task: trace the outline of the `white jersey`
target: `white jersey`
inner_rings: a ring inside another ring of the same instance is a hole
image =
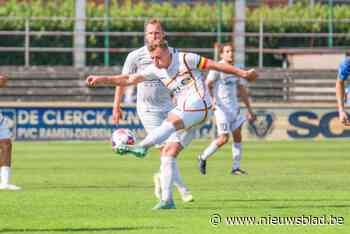
[[[239,104],[237,95],[238,85],[246,85],[247,81],[239,78],[234,75],[228,74],[212,70],[208,73],[207,79],[211,81],[214,81],[213,90],[213,94],[216,101],[216,106],[221,108],[224,110],[230,110],[234,109],[239,108]],[[221,64],[224,61],[220,61]]]
[[[211,102],[205,83],[203,75],[199,68],[205,67],[206,59],[196,54],[191,53],[173,52],[172,55],[172,59],[171,63],[167,69],[158,69],[155,65],[151,65],[141,73],[147,80],[161,79],[165,86],[169,88],[175,97],[177,104],[176,108],[182,111],[205,111],[210,108]]]
[[[153,80],[149,80],[142,82],[137,85],[137,108],[139,111],[162,112],[166,111],[167,112],[173,108],[173,104],[170,95],[169,91],[159,79],[155,79]],[[129,53],[127,57],[123,67],[122,74],[133,74],[142,72],[145,68],[152,64],[152,60],[149,52],[146,46],[136,50]]]

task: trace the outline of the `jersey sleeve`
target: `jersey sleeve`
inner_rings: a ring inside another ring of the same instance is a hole
[[[122,74],[125,75],[135,74],[137,71],[137,57],[135,53],[131,52],[132,53],[129,53],[124,63],[122,71]]]
[[[185,54],[186,58],[186,61],[190,69],[195,69],[204,70],[206,67],[208,60],[208,59],[197,54],[191,53],[187,53]]]
[[[147,66],[144,70],[143,70],[139,73],[138,74],[143,76],[145,79],[146,80],[152,80],[159,79],[158,76],[159,78],[158,70],[160,69],[158,69],[154,66],[152,65]]]
[[[338,79],[343,80],[343,81],[347,80],[350,74],[350,58],[346,58],[339,66],[338,73]]]
[[[219,72],[214,70],[210,70],[208,74],[206,79],[209,81],[213,81],[214,82],[218,80],[219,76]]]

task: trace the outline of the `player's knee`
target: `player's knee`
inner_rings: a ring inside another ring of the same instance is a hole
[[[236,129],[233,134],[233,139],[235,143],[240,143],[242,140],[241,129],[239,128],[240,129]]]
[[[175,142],[173,143],[169,143],[164,146],[162,152],[163,155],[173,156],[175,157],[179,154],[182,149],[182,147],[180,143]]]
[[[219,136],[217,140],[218,146],[221,146],[225,144],[229,141],[229,135],[227,134],[223,134]]]
[[[10,154],[11,149],[12,145],[12,143],[11,139],[3,139],[5,140],[0,140],[0,147],[2,154],[3,155],[5,156]]]

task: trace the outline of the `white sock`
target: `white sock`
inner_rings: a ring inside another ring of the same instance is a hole
[[[177,160],[175,160],[174,163],[174,175],[173,180],[174,184],[177,188],[181,194],[183,194],[187,192],[189,192],[189,190],[185,184],[183,182],[181,178],[177,162]]]
[[[236,169],[240,168],[240,162],[242,158],[242,148],[241,143],[236,143],[232,144],[232,150],[233,160],[233,164],[232,169]]]
[[[174,170],[176,163],[176,158],[172,157],[165,157],[161,156],[161,162],[160,179],[162,191],[162,201],[171,201],[172,199],[172,187],[174,175]]]
[[[10,180],[11,172],[10,167],[6,166],[2,166],[1,169],[1,183],[4,184],[8,184]]]
[[[216,152],[219,147],[217,146],[216,141],[213,141],[202,153],[200,156],[201,159],[206,160],[212,155]]]
[[[145,139],[140,142],[140,146],[147,147],[147,148],[152,146],[156,144],[160,144],[164,142],[172,133],[176,131],[176,130],[173,124],[167,121],[164,121],[160,126],[156,128],[147,135]]]

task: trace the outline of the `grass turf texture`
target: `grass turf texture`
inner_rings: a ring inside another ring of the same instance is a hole
[[[157,202],[153,195],[152,174],[159,169],[158,151],[152,150],[145,160],[114,155],[108,142],[14,142],[13,181],[24,188],[21,192],[0,191],[0,233],[279,233],[350,233],[350,182],[349,178],[350,158],[350,145],[348,141],[293,141],[275,142],[253,141],[244,143],[244,156],[241,167],[248,171],[249,176],[233,176],[229,174],[231,165],[231,150],[229,144],[208,161],[207,175],[203,176],[198,173],[196,156],[209,142],[195,141],[181,156],[179,163],[182,176],[194,195],[196,201],[191,204],[183,204],[175,191],[176,210],[151,211],[151,209]],[[209,222],[209,216],[219,212],[223,217],[228,216],[293,216],[310,215],[314,216],[331,215],[344,218],[345,225],[226,225],[222,223],[214,228]]]

